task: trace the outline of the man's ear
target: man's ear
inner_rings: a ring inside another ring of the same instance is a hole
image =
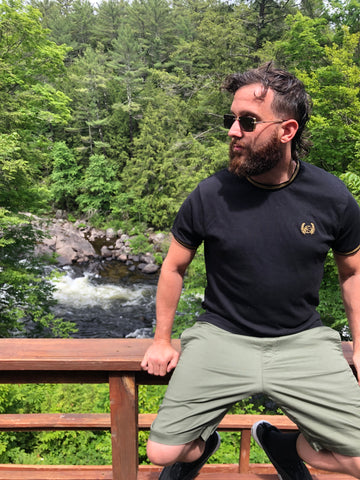
[[[280,139],[282,143],[287,143],[291,141],[294,137],[298,129],[298,124],[296,120],[294,119],[290,119],[284,121],[281,126],[282,133]]]

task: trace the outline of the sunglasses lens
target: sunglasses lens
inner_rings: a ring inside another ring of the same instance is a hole
[[[254,131],[256,122],[255,123],[255,118],[243,116],[245,117],[239,117],[239,122],[242,129],[243,130],[247,132],[251,132]]]
[[[229,114],[225,114],[224,117],[224,127],[228,129],[230,129],[231,128],[233,124],[236,119],[237,118],[233,115]]]
[[[242,116],[244,117],[239,117],[238,119],[240,126],[243,131],[250,132],[254,131],[256,123],[255,119],[252,117]],[[236,116],[229,114],[225,114],[224,117],[224,127],[228,129],[230,129],[233,125],[233,124],[236,120]]]

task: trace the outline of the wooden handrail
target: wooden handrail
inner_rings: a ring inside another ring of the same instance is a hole
[[[140,362],[152,339],[0,339],[0,383],[109,383],[110,414],[0,414],[0,431],[75,429],[111,429],[112,445],[112,480],[136,480],[138,472],[138,442],[137,437],[138,429],[148,429],[154,417],[150,414],[138,415],[137,386],[141,384],[163,384],[168,382],[169,377],[157,377],[149,375],[141,370]],[[250,415],[230,415],[225,417],[220,426],[221,431],[242,431],[241,450],[238,472],[249,472],[250,432],[251,426],[255,419]],[[294,429],[295,425],[283,415],[276,418],[280,429]],[[349,364],[353,368],[351,342],[343,342],[343,353]],[[6,466],[0,465],[0,479],[4,478],[1,472],[6,471]],[[172,344],[179,350],[181,344],[175,339]],[[64,468],[63,478],[75,478],[66,475],[67,468]],[[83,478],[80,471],[83,467],[79,466],[79,474],[76,478]],[[13,465],[8,469],[15,470]]]

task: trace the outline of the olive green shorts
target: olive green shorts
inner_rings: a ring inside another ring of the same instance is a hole
[[[360,388],[347,362],[343,357],[339,333],[327,327],[319,327],[289,336],[273,338],[260,338],[236,335],[204,322],[199,322],[182,334],[182,352],[156,419],[151,428],[150,439],[156,442],[169,445],[180,445],[201,437],[206,440],[233,404],[254,394],[264,394],[271,398],[297,425],[305,437],[316,451],[324,449],[344,455],[360,457]]]

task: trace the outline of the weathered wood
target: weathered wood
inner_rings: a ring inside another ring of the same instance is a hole
[[[33,465],[9,465],[0,465],[0,480],[84,480],[113,480],[111,466],[55,466]]]
[[[141,466],[138,473],[137,428],[148,429],[156,415],[150,414],[137,415],[137,384],[166,384],[170,376],[162,377],[151,376],[141,370],[140,364],[145,351],[151,343],[152,339],[0,339],[0,383],[109,383],[111,414],[42,414],[0,415],[0,430],[54,430],[67,429],[78,430],[87,429],[94,430],[111,428],[112,438],[113,466],[52,466],[0,465],[0,480],[40,480],[44,479],[61,480],[154,480],[158,478],[161,468],[153,466]],[[260,418],[264,418],[283,430],[292,430],[297,428],[286,416],[226,415],[218,429],[225,431],[242,431],[240,460],[238,465],[206,465],[198,477],[199,480],[253,480],[257,479],[270,480],[277,479],[272,465],[249,465],[250,443],[250,431],[252,424]],[[312,472],[314,480],[347,480],[353,478],[345,475]],[[352,344],[344,341],[343,346],[344,355],[353,370],[352,353]],[[175,348],[180,349],[179,340],[173,342]]]
[[[261,419],[272,423],[282,430],[295,430],[297,427],[289,418],[284,415],[261,415],[239,414],[227,414],[222,420],[219,425],[219,429],[222,431],[240,431],[243,429],[250,429],[255,422]],[[139,414],[138,425],[139,423],[139,428],[144,430],[149,429],[151,424],[155,418],[157,414]]]
[[[109,379],[110,404],[111,416],[112,460],[113,472],[113,480],[136,480],[137,476],[138,456],[138,441],[137,418],[138,414],[137,409],[137,391],[134,375],[124,375],[110,372]]]
[[[76,372],[97,371],[134,371],[141,372],[140,364],[145,351],[151,343],[152,339],[0,339],[0,372],[15,371],[72,371]],[[343,342],[344,356],[352,367],[352,342]],[[172,345],[179,350],[180,344],[178,340],[174,340]],[[157,378],[151,377],[151,383],[155,383]]]
[[[0,339],[0,371],[32,370],[59,371],[141,371],[140,365],[143,355],[150,344],[152,339]],[[174,346],[179,349],[179,342],[175,341]]]
[[[111,426],[110,414],[103,414],[97,413],[93,414],[53,413],[55,414],[0,414],[0,431],[44,431],[67,430],[110,430]]]
[[[248,480],[262,479],[265,480],[278,480],[278,477],[273,466],[270,464],[251,464],[250,468],[248,472],[240,473],[238,470],[237,465],[231,464],[205,464],[196,480]],[[309,469],[314,480],[356,480],[354,477],[343,474],[333,474],[309,468]],[[139,468],[138,480],[157,480],[162,468],[150,465],[141,465]]]
[[[57,413],[47,414],[43,413],[41,414],[0,414],[0,431],[25,431],[48,430],[106,430],[111,428],[111,421],[110,414],[104,413],[89,413],[85,414],[71,413]],[[241,431],[244,429],[250,429],[253,424],[260,419],[267,420],[281,430],[294,430],[298,427],[287,417],[283,415],[262,415],[235,414],[227,415],[220,423],[218,429],[221,431]],[[138,414],[138,428],[142,430],[148,431],[157,414]]]
[[[55,466],[33,465],[0,465],[0,480],[95,480],[114,480],[111,471],[111,466]],[[264,469],[259,468],[259,470],[241,474],[235,471],[233,466],[224,465],[222,469],[215,465],[206,465],[201,471],[196,480],[278,480],[277,475],[273,472],[270,473]],[[158,480],[161,469],[157,467],[141,466],[136,480]],[[313,480],[355,480],[351,476],[340,474],[335,474],[317,473],[312,471]]]
[[[247,473],[249,469],[250,450],[251,434],[251,430],[249,429],[243,429],[241,435],[240,445],[239,466],[239,473]]]

